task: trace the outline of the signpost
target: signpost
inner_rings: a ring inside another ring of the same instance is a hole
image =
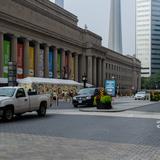
[[[114,80],[106,80],[105,83],[105,90],[107,94],[113,97],[117,96],[116,95],[116,81]]]
[[[16,77],[17,73],[16,64],[13,62],[8,62],[8,86],[16,86],[17,82]]]

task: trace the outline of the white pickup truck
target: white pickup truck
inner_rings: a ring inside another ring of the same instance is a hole
[[[35,94],[32,92],[27,92],[21,87],[0,87],[0,117],[4,118],[3,119],[8,121],[12,119],[13,117],[13,115],[15,115],[19,116],[24,113],[27,112],[37,111],[38,115],[41,116],[45,116],[46,114],[46,110],[50,105],[50,95],[45,94],[43,95],[39,95]]]

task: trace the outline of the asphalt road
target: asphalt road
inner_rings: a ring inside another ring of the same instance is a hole
[[[148,112],[155,112],[159,113],[160,111],[160,103],[155,103],[157,104],[147,105],[143,107],[135,108],[137,109],[131,109],[135,111]]]
[[[64,159],[73,160],[83,159],[110,160],[128,160],[132,159],[153,160],[160,160],[158,156],[160,152],[160,130],[157,126],[157,119],[131,118],[107,116],[103,116],[77,115],[73,115],[53,114],[49,113],[45,118],[40,118],[35,114],[27,114],[19,118],[14,118],[13,122],[5,123],[0,120],[0,141],[1,139],[0,148],[3,150],[0,150],[0,159],[8,160],[13,159],[20,160],[25,160],[27,155],[24,152],[24,148],[29,147],[35,148],[29,156],[28,159],[34,159],[51,160],[60,160]],[[141,113],[141,110],[150,111],[150,108],[158,108],[159,104],[155,105],[152,105],[139,108]],[[1,158],[2,152],[6,154]],[[57,147],[58,152],[54,153]],[[45,136],[48,140],[43,140]],[[11,146],[16,146],[16,148],[11,148]],[[52,146],[52,150],[50,150],[49,146]],[[84,153],[84,147],[87,150]],[[70,105],[66,108],[70,109]],[[110,144],[111,148],[107,148]],[[70,153],[74,152],[74,156]],[[24,154],[18,154],[22,152]],[[107,158],[105,157],[111,155]],[[135,109],[134,111],[139,109]],[[48,153],[48,149],[50,152]]]
[[[15,133],[31,134],[45,136],[72,138],[86,140],[106,141],[120,143],[139,144],[143,145],[158,146],[160,147],[160,130],[156,126],[156,120],[152,119],[134,118],[112,117],[89,116],[73,115],[57,115],[49,114],[44,118],[38,118],[36,114],[30,115],[25,115],[20,118],[14,118],[13,122],[7,123],[1,122],[0,127],[0,132]]]

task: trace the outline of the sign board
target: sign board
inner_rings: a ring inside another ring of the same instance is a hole
[[[8,85],[11,86],[16,86],[16,82],[17,84],[16,79],[17,73],[16,64],[12,62],[8,62]]]
[[[115,95],[116,97],[116,81],[114,80],[106,80],[105,83],[105,90],[107,94],[114,97]]]

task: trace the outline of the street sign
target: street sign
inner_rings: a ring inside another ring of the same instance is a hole
[[[114,80],[106,80],[105,83],[105,90],[107,94],[114,97],[115,95],[116,97],[116,81]]]

